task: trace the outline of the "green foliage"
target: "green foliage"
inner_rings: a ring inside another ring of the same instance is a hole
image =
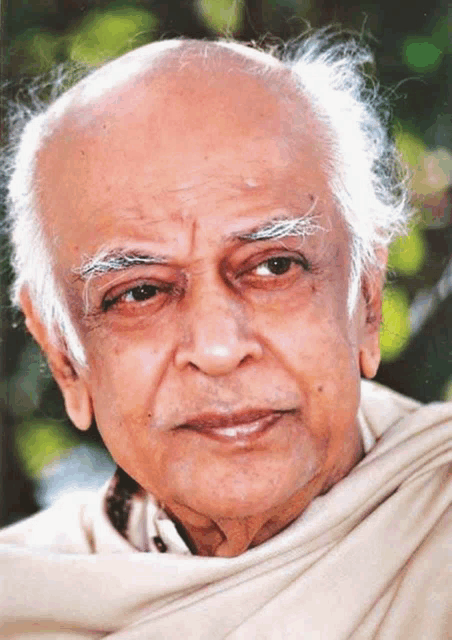
[[[435,24],[432,30],[431,40],[434,44],[434,45],[440,49],[445,53],[450,52],[452,45],[451,32],[452,34],[452,12],[446,17],[441,17]]]
[[[157,27],[157,20],[155,16],[144,9],[133,7],[123,7],[104,11],[91,11],[85,18],[72,32],[69,38],[68,54],[69,58],[76,62],[88,65],[97,65],[108,59],[115,57],[125,52],[150,41]]]
[[[15,67],[22,73],[40,74],[49,71],[55,63],[63,47],[63,45],[61,37],[49,31],[36,28],[30,28],[20,33],[15,39],[11,47],[11,60],[13,67]]]
[[[266,0],[266,2],[273,10],[277,10],[280,8],[292,9],[295,10],[300,9],[300,5],[304,5],[307,3],[302,0]]]
[[[406,291],[402,286],[388,285],[384,292],[382,309],[383,313],[383,322],[380,334],[380,339],[381,357],[384,362],[390,362],[395,361],[407,345],[410,337],[409,306],[409,299]]]
[[[8,379],[8,397],[10,405],[15,415],[24,419],[30,415],[39,405],[41,398],[51,379],[50,374],[47,370],[40,350],[36,343],[30,341],[26,347],[21,353],[16,372]]]
[[[407,276],[412,276],[419,272],[425,262],[428,249],[423,233],[418,227],[414,227],[408,235],[397,238],[390,247],[388,265],[389,269],[395,271],[399,274]]]
[[[395,133],[395,139],[396,145],[404,163],[406,163],[409,167],[414,168],[418,167],[426,151],[426,146],[424,142],[421,138],[398,123],[398,128]]]
[[[443,389],[441,396],[442,400],[450,402],[452,402],[452,375],[447,381]]]
[[[75,435],[64,424],[50,421],[45,421],[32,420],[21,423],[17,428],[15,432],[15,443],[17,454],[23,468],[30,477],[37,477],[44,467],[62,454],[78,444],[79,442]]]
[[[232,34],[240,30],[244,17],[244,4],[243,0],[196,0],[196,7],[199,14],[207,26],[216,33],[221,34]]]
[[[405,41],[403,47],[403,54],[404,60],[408,67],[413,70],[422,73],[433,71],[438,67],[441,61],[443,54],[442,50],[435,45],[431,38],[423,37],[414,37],[410,36]]]
[[[88,12],[84,19],[66,33],[59,35],[36,27],[28,29],[18,34],[11,47],[11,55],[12,65],[21,73],[39,74],[47,72],[59,61],[69,59],[81,65],[96,66],[107,60],[152,40],[158,26],[157,18],[147,10],[131,6],[109,8],[105,11],[95,10]]]

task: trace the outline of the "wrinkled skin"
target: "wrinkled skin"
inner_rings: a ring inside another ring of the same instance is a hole
[[[379,363],[378,339],[381,274],[367,276],[353,316],[346,312],[351,242],[328,185],[328,136],[283,77],[284,101],[262,81],[241,72],[235,56],[236,71],[232,72],[229,52],[213,70],[199,70],[196,61],[174,74],[171,68],[155,71],[109,95],[92,107],[73,108],[43,147],[38,157],[39,207],[46,232],[52,237],[57,277],[62,286],[72,318],[85,349],[88,367],[79,367],[63,347],[51,343],[24,289],[22,300],[29,328],[46,352],[55,377],[61,387],[69,416],[78,428],[87,429],[94,415],[112,457],[179,521],[198,554],[234,556],[270,538],[296,518],[312,500],[346,475],[362,456],[362,444],[356,418],[361,374],[373,376]],[[257,436],[222,440],[185,425],[206,414],[224,417],[250,410],[268,411],[277,421]],[[142,265],[94,277],[88,283],[74,273],[86,258],[107,247],[166,256],[166,265]],[[238,237],[278,215],[302,216],[310,211],[323,229],[308,237],[246,242]]]

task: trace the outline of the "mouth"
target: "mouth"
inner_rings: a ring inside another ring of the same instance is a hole
[[[271,410],[251,410],[227,415],[221,414],[203,414],[187,421],[183,424],[177,425],[176,430],[188,430],[193,431],[210,438],[224,442],[243,444],[248,444],[264,435],[268,431],[285,415],[294,411],[289,410],[283,410],[279,411]]]

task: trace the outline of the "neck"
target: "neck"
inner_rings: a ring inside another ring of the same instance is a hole
[[[291,497],[286,503],[266,512],[246,516],[236,517],[207,516],[194,511],[188,507],[175,503],[165,505],[165,509],[169,516],[177,523],[179,531],[191,550],[198,555],[203,556],[230,557],[237,556],[249,549],[261,544],[276,535],[294,521],[307,508],[312,499],[327,489],[313,482],[309,487]]]
[[[221,514],[202,514],[185,505],[175,502],[166,502],[164,507],[168,515],[177,525],[180,533],[193,553],[202,556],[231,557],[240,555],[247,550],[263,543],[278,534],[300,516],[315,497],[325,493],[348,473],[362,458],[364,454],[361,439],[348,465],[335,471],[326,478],[322,475],[316,476],[305,486],[294,494],[285,502],[263,512],[233,517],[226,517]]]

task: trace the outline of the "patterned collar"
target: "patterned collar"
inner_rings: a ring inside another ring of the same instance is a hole
[[[160,508],[153,496],[149,494],[132,478],[125,471],[118,467],[113,477],[109,483],[105,497],[105,510],[110,522],[117,532],[124,538],[136,549],[143,552],[174,553],[181,555],[189,555],[193,552],[183,538],[183,534],[179,526],[170,519],[164,510]]]

